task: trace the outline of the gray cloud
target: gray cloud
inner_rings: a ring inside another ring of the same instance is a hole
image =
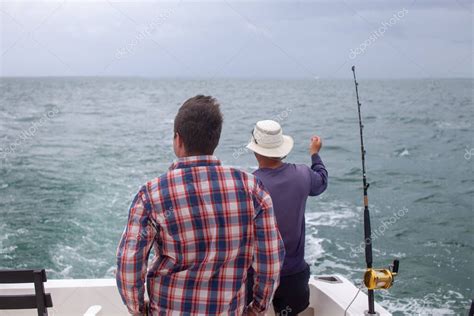
[[[349,66],[355,62],[367,77],[387,78],[398,77],[473,77],[472,19],[473,14],[471,1],[349,1],[302,1],[296,2],[266,1],[213,1],[117,2],[113,1],[91,2],[1,2],[1,62],[0,75],[5,76],[55,76],[78,75],[177,77],[193,78],[232,77],[281,78],[345,77]],[[404,17],[386,29],[382,36],[370,41],[370,35],[404,8],[407,12]],[[365,50],[354,58],[350,58],[350,51],[365,46]]]

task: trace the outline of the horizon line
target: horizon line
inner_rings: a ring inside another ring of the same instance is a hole
[[[307,81],[313,80],[315,81],[322,80],[352,80],[352,76],[344,77],[281,77],[248,77],[244,76],[224,77],[202,77],[158,76],[128,75],[114,75],[108,76],[86,75],[52,75],[6,76],[0,75],[0,80],[5,79],[57,79],[64,78],[68,79],[81,78],[90,78],[105,79],[120,78],[124,79],[126,78],[141,79],[164,80],[181,80],[194,81],[207,80],[211,81],[220,80],[296,80]],[[447,80],[474,80],[474,77],[430,77],[366,77],[362,76],[360,77],[366,80]]]

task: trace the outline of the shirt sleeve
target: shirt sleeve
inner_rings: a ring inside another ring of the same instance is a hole
[[[130,313],[135,314],[143,313],[145,309],[144,302],[145,283],[149,253],[156,233],[151,224],[150,219],[151,208],[150,204],[147,200],[146,188],[142,187],[135,197],[130,207],[128,221],[127,225],[122,235],[117,252],[117,266],[116,279],[119,292],[124,303],[127,307]]]
[[[277,227],[277,223],[274,215],[272,202],[269,194],[263,187],[260,181],[257,180],[256,189],[254,195],[254,202],[256,214],[254,219],[255,235],[255,252],[252,267],[255,271],[254,276],[253,299],[251,304],[254,309],[259,312],[263,312],[267,309],[275,291],[278,285],[281,267],[282,267],[285,255],[285,251],[283,242]]]
[[[328,185],[328,173],[318,153],[311,156],[312,162],[310,173],[311,173],[310,193],[308,194],[311,196],[315,196],[319,195],[325,191]]]

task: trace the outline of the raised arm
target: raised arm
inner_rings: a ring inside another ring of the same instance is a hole
[[[131,205],[129,212],[128,222],[121,239],[117,252],[117,267],[116,278],[118,289],[124,303],[127,307],[130,313],[134,315],[143,315],[145,310],[144,297],[145,288],[144,286],[146,278],[148,256],[155,236],[155,231],[152,227],[150,220],[151,207],[147,199],[146,188],[142,187],[135,197]]]
[[[284,260],[285,254],[284,245],[279,232],[273,210],[272,202],[269,194],[263,187],[260,181],[257,180],[254,193],[254,203],[256,215],[254,219],[255,235],[255,247],[254,260],[252,266],[255,272],[254,273],[253,300],[249,308],[256,313],[263,313],[268,307],[271,299],[278,285],[280,272]]]
[[[310,151],[312,163],[310,172],[311,176],[310,191],[309,196],[316,196],[324,192],[328,185],[328,173],[319,155],[319,152],[322,146],[322,142],[321,138],[317,136],[312,136],[309,149]]]

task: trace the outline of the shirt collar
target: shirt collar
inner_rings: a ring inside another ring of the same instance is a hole
[[[202,166],[217,166],[221,165],[221,163],[219,159],[215,156],[211,155],[201,155],[197,156],[191,156],[179,158],[173,162],[169,169],[170,170],[178,169],[182,168],[186,168]]]

